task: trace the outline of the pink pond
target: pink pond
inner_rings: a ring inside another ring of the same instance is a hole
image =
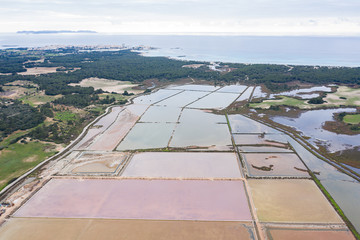
[[[99,138],[99,139],[94,142],[88,149],[91,150],[100,150],[109,151],[115,149],[118,144],[121,141],[136,122],[138,120],[138,116],[132,114],[132,112],[127,109],[125,109],[120,113],[119,113],[114,122]]]
[[[119,219],[143,219],[176,220],[247,221],[252,220],[244,187],[243,181],[216,181],[194,180],[92,180],[64,179],[53,179],[47,184],[13,215],[17,217],[44,217],[67,218],[96,218]]]

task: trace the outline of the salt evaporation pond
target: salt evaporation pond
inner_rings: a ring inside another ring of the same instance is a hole
[[[154,178],[240,178],[241,176],[238,160],[237,159],[235,153],[208,153],[200,152],[202,153],[179,152],[148,152],[146,153],[141,153],[135,154],[126,168],[122,175],[126,177],[138,177],[143,178],[147,177]]]
[[[62,240],[66,239],[87,240],[97,240],[101,239],[124,240],[138,239],[145,240],[158,240],[162,239],[171,240],[201,240],[199,239],[214,240],[239,239],[246,240],[255,240],[255,230],[253,224],[248,222],[230,221],[177,221],[155,220],[135,220],[99,219],[73,219],[51,218],[11,218],[7,224],[0,229],[0,240],[27,240],[31,239],[42,240]]]
[[[341,172],[331,165],[320,159],[314,155],[292,138],[290,136],[284,135],[299,156],[305,163],[308,168],[315,173],[317,177],[329,192],[334,199],[358,231],[360,231],[360,208],[354,207],[352,204],[358,201],[360,194],[360,190],[359,183],[351,177]],[[246,118],[240,115],[229,115],[230,123],[233,131],[246,131],[244,124],[251,129],[259,129],[268,130],[269,127],[252,120]],[[249,120],[245,122],[239,121],[244,119]],[[342,189],[347,189],[345,194]],[[273,130],[279,133],[279,131]]]
[[[217,115],[209,113],[199,110],[188,109],[184,109],[182,113],[180,119],[180,123],[176,127],[171,141],[169,147],[200,147],[212,149],[216,148],[220,150],[222,149],[227,150],[232,146],[231,138],[225,116],[221,115]]]
[[[188,124],[196,122],[200,122],[206,125],[207,124],[217,124],[221,123],[223,124],[227,124],[227,121],[225,116],[224,115],[220,115],[214,114],[213,113],[201,110],[191,109],[184,109],[181,114],[180,122],[182,123],[186,123]]]
[[[209,94],[209,92],[191,91],[183,91],[183,92],[157,103],[156,105],[162,106],[179,107],[184,107],[189,104],[193,102],[198,100],[208,94]]]
[[[181,108],[168,107],[156,106],[151,106],[145,113],[141,118],[139,121],[141,122],[164,123],[169,122],[176,123],[178,120],[181,110]]]
[[[354,240],[354,238],[351,232],[350,231],[342,230],[335,230],[313,229],[306,229],[286,228],[269,228],[271,229],[267,229],[267,231],[269,239],[284,240],[292,239],[293,240],[316,239],[337,240],[341,239],[342,240]]]
[[[109,113],[102,117],[96,122],[94,124],[87,132],[86,134],[74,148],[80,150],[86,149],[92,143],[95,138],[101,134],[112,125],[115,121],[117,117],[124,109],[123,107],[114,107],[109,110]]]
[[[254,203],[258,217],[261,222],[274,222],[297,223],[342,223],[343,221],[323,194],[312,180],[296,179],[249,179],[250,190]]]
[[[226,181],[182,180],[112,180],[103,180],[63,179],[52,179],[24,205],[15,213],[16,217],[74,218],[132,219],[167,220],[195,220],[218,221],[251,221],[252,217],[249,208],[243,181],[238,180]]]
[[[315,110],[307,111],[301,114],[298,118],[294,118],[278,116],[270,118],[275,122],[293,127],[302,132],[306,136],[310,137],[309,141],[315,146],[319,143],[327,148],[330,152],[335,152],[360,146],[360,134],[356,135],[351,135],[339,134],[328,131],[322,128],[322,125],[327,121],[333,121],[333,113],[346,112],[354,112],[357,110],[353,108],[344,108],[342,109],[335,109]]]
[[[272,128],[259,123],[253,120],[248,118],[241,115],[229,115],[228,117],[231,125],[232,133],[256,133],[260,134],[265,133],[280,133],[278,134],[282,133]]]
[[[109,151],[114,150],[120,141],[121,141],[134,125],[138,119],[138,116],[134,114],[126,108],[119,113],[115,120],[113,124],[100,135],[87,149],[90,150],[98,150]],[[108,140],[111,139],[111,141]]]
[[[148,105],[153,104],[155,103],[171,96],[173,96],[181,92],[181,90],[173,90],[165,89],[161,89],[153,93],[135,98],[133,101],[136,104],[144,104]]]
[[[249,175],[259,177],[265,176],[284,177],[310,177],[305,166],[301,161],[299,157],[295,154],[261,153],[253,153],[249,154],[243,154],[243,157],[246,163]],[[267,169],[261,168],[266,167]]]
[[[224,93],[214,92],[197,101],[187,106],[189,108],[210,109],[223,109],[227,107],[238,98],[239,94],[229,93]]]
[[[255,178],[300,177],[308,177],[303,161],[318,177],[355,226],[359,229],[360,221],[360,213],[355,202],[360,196],[359,184],[349,176],[338,171],[332,166],[313,155],[297,142],[281,132],[240,115],[230,115],[231,134],[225,116],[193,108],[195,106],[202,108],[212,108],[226,103],[216,102],[212,96],[238,96],[239,92],[234,93],[230,91],[245,91],[245,86],[232,86],[218,87],[202,85],[186,85],[167,88],[133,100],[138,104],[127,105],[125,109],[131,111],[132,120],[141,118],[119,145],[117,150],[127,150],[161,148],[167,147],[188,148],[186,152],[138,152],[128,161],[126,152],[117,152],[119,159],[93,159],[83,163],[76,155],[68,155],[77,159],[70,162],[63,170],[81,174],[85,171],[101,170],[110,173],[126,159],[120,179],[52,179],[18,210],[4,228],[0,228],[0,239],[4,236],[23,238],[40,231],[44,239],[54,238],[50,234],[57,234],[66,240],[68,236],[82,236],[78,239],[96,239],[110,237],[154,240],[168,234],[167,239],[220,239],[226,235],[228,239],[257,239],[247,196],[254,202],[254,210],[261,225],[265,222],[294,224],[342,224],[342,220],[335,211],[313,181],[301,179],[246,179],[250,192],[246,193],[241,167],[234,152],[191,152],[197,150],[233,151],[231,139],[232,134],[239,150],[253,153],[242,153],[249,175]],[[102,140],[110,139],[117,142],[123,127],[121,123],[124,119],[119,111],[112,123],[104,120],[104,125],[98,125],[98,132],[91,133],[82,146],[89,142],[102,147]],[[304,231],[298,236],[322,236],[347,238],[348,232],[341,228],[341,235],[320,232],[312,233]],[[255,87],[249,87],[245,93],[243,99],[248,99]],[[288,147],[288,141],[299,156],[296,156]],[[262,168],[271,166],[273,170],[264,172]],[[257,87],[254,92],[254,97],[261,94]],[[97,154],[102,152],[95,151],[91,154]],[[273,231],[272,234],[284,234]],[[53,224],[58,224],[55,230]]]
[[[244,101],[248,101],[253,91],[254,87],[248,87],[245,92],[243,92],[241,96],[237,99],[237,102]]]
[[[238,134],[233,134],[233,137],[236,145],[268,145],[282,147],[286,147],[288,143],[286,137],[282,134]]]
[[[345,214],[358,231],[360,231],[360,210],[359,206],[360,192],[360,183],[354,180],[349,181],[331,180],[323,180],[322,183],[327,190],[334,199],[339,205],[342,210],[343,210]]]
[[[170,143],[170,147],[195,147],[212,148],[216,148],[220,150],[219,147],[225,150],[229,150],[232,146],[231,137],[228,128],[227,124],[209,124],[205,125],[200,122],[196,123],[181,123],[177,125],[172,139]]]
[[[226,86],[225,86],[216,91],[216,92],[221,93],[233,93],[240,94],[244,92],[247,87],[248,86],[242,85],[228,85]]]
[[[141,149],[162,148],[167,147],[175,126],[175,124],[169,123],[137,123],[131,130],[117,148],[117,150],[130,150]]]
[[[192,91],[202,91],[211,92],[216,90],[220,88],[219,86],[203,85],[190,84],[188,85],[184,85],[168,87],[167,89],[185,90]]]
[[[290,153],[294,152],[290,149],[280,147],[270,146],[241,146],[239,147],[238,148],[239,152],[246,152],[250,153],[255,152],[260,152],[277,153]]]
[[[266,94],[268,93],[262,92],[262,87],[260,86],[258,86],[254,89],[252,97],[253,99],[256,98],[264,98],[268,95]]]

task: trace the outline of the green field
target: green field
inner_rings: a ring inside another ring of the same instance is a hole
[[[54,119],[62,121],[75,121],[77,119],[77,115],[74,113],[70,111],[65,111],[61,112],[56,112],[54,118]]]
[[[19,143],[13,144],[2,150],[0,156],[0,180],[0,190],[6,186],[9,181],[20,176],[44,160],[48,157],[55,154],[55,150],[54,150],[52,145],[38,142],[29,142],[31,143],[23,144]]]
[[[360,122],[360,114],[356,114],[352,115],[349,114],[349,115],[344,116],[343,120],[345,123],[354,124],[359,124]]]

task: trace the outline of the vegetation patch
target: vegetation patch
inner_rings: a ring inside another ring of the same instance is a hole
[[[360,122],[360,114],[349,114],[345,116],[344,116],[343,120],[345,123],[354,124],[359,124]]]
[[[306,101],[307,100],[300,100],[295,98],[284,96],[280,96],[279,99],[270,100],[266,100],[260,103],[251,103],[248,105],[252,108],[270,109],[272,106],[274,109],[274,106],[285,106],[301,108],[311,108],[311,105],[307,104]]]
[[[71,121],[75,121],[77,118],[76,114],[70,111],[63,111],[61,112],[56,112],[54,118],[55,119],[57,120],[66,122]]]

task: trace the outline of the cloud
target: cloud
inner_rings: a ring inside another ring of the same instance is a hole
[[[20,30],[65,29],[73,30],[82,29],[87,29],[105,32],[189,32],[195,33],[214,32],[227,32],[238,34],[299,35],[328,34],[334,35],[339,34],[356,35],[360,33],[359,24],[360,0],[348,0],[344,1],[332,0],[250,0],[144,0],[56,0],[2,0],[0,11],[0,32],[12,32]]]

